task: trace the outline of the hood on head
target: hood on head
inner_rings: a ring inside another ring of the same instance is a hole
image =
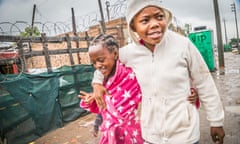
[[[129,35],[134,42],[137,43],[138,43],[139,39],[137,34],[131,29],[130,24],[135,15],[141,11],[144,8],[148,6],[153,6],[161,8],[164,12],[167,20],[167,25],[169,25],[171,23],[172,19],[172,13],[167,9],[163,7],[159,1],[155,0],[127,0],[127,9],[126,16],[128,27],[128,31]]]

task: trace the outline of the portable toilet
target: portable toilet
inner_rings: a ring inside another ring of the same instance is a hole
[[[208,29],[203,29],[205,30],[201,30],[190,33],[189,34],[188,36],[189,38],[194,44],[197,47],[205,61],[208,67],[211,72],[215,71],[216,67],[215,66],[214,52],[213,35],[213,31]]]

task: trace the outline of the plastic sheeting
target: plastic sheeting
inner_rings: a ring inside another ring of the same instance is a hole
[[[84,115],[88,114],[88,112],[79,107],[80,100],[77,96],[80,90],[83,90],[88,92],[92,91],[91,82],[94,70],[92,66],[88,65],[80,65],[76,66],[65,66],[55,70],[51,73],[44,73],[31,75],[31,74],[12,75],[12,80],[0,80],[0,130],[1,138],[6,138],[9,144],[25,144],[43,135],[47,132],[63,126],[64,124],[74,120]]]

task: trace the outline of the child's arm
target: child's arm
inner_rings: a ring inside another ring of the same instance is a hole
[[[103,85],[103,81],[104,77],[102,73],[99,70],[95,70],[93,80],[92,79],[93,95],[95,100],[97,104],[100,109],[105,109],[106,107],[106,106],[103,96],[105,95],[103,94],[108,94],[107,90],[106,89]]]
[[[188,101],[192,104],[197,106],[195,107],[198,108],[200,107],[200,102],[197,90],[195,89],[197,88],[191,88],[191,95],[188,97]]]
[[[81,98],[80,107],[85,109],[91,112],[95,113],[99,113],[99,110],[92,94],[84,92],[85,91],[80,91],[80,95],[77,96],[80,98]]]

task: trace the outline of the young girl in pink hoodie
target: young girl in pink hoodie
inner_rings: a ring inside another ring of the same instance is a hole
[[[106,103],[106,109],[103,110],[99,109],[91,94],[84,92],[80,91],[80,97],[82,100],[79,106],[93,113],[100,113],[103,118],[103,122],[100,128],[102,132],[101,138],[99,144],[142,144],[143,140],[141,136],[141,132],[140,123],[137,113],[139,103],[141,100],[141,92],[140,87],[137,81],[135,74],[132,69],[127,67],[118,60],[118,45],[116,41],[113,36],[101,34],[95,38],[92,42],[88,52],[92,63],[94,67],[100,71],[104,76],[104,82],[103,84],[107,90],[109,94],[103,96]]]

